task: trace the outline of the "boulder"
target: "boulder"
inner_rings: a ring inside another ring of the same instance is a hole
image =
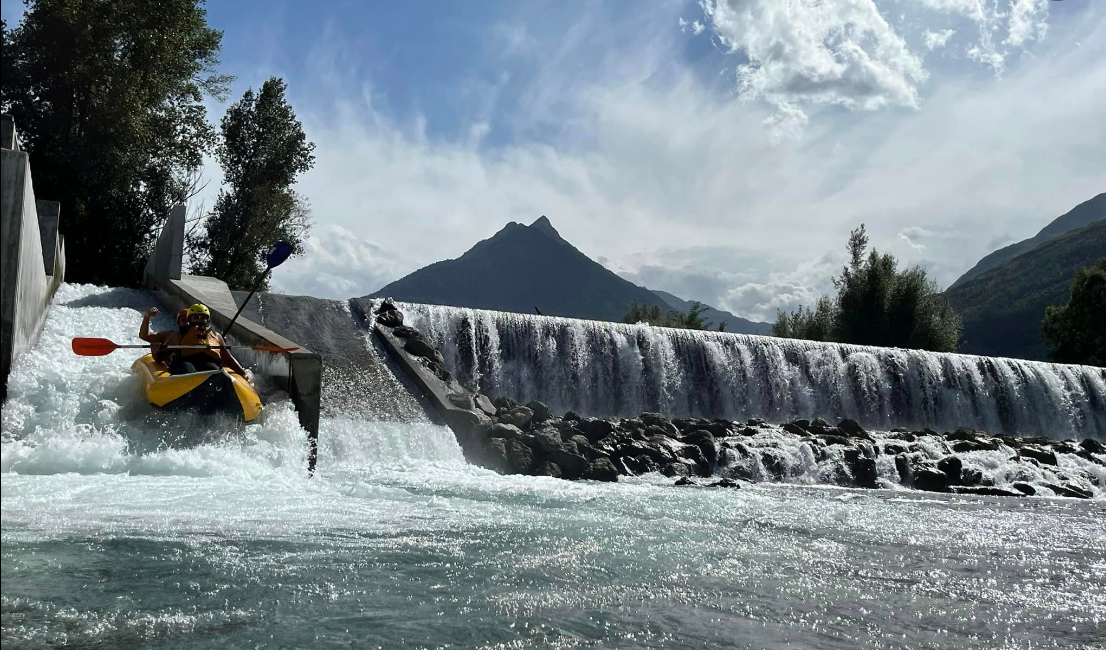
[[[747,419],[746,423],[748,426],[752,426],[757,427],[765,425],[765,420],[762,418],[756,417],[758,418],[751,418]]]
[[[621,458],[620,461],[628,474],[635,475],[639,475],[659,471],[660,467],[651,459],[645,455],[639,455],[637,456],[629,456]]]
[[[916,434],[909,432],[893,432],[886,437],[906,442],[916,442]]]
[[[517,406],[501,413],[498,417],[499,422],[516,426],[522,429],[527,428],[533,419],[533,411],[527,407],[523,406]]]
[[[1042,484],[1053,491],[1056,495],[1066,497],[1072,498],[1091,499],[1094,493],[1069,485],[1064,486],[1051,483]]]
[[[616,429],[615,425],[611,422],[606,420],[591,419],[577,421],[576,427],[583,435],[593,442],[600,440],[614,433]]]
[[[705,487],[718,488],[725,488],[740,489],[740,484],[736,481],[729,478],[724,478],[709,484]]]
[[[532,411],[533,421],[539,423],[544,422],[550,419],[551,415],[549,407],[543,403],[535,400],[527,403],[526,407]]]
[[[826,434],[821,434],[819,438],[827,445],[844,445],[846,446],[850,445],[850,441],[846,437]]]
[[[427,340],[421,337],[409,337],[404,345],[404,350],[413,356],[425,358],[444,366],[444,358],[440,352]]]
[[[547,428],[542,428],[533,432],[532,434],[523,436],[522,440],[527,443],[530,447],[544,454],[549,454],[554,451],[565,449],[566,444],[556,430]],[[563,465],[561,469],[566,469]]]
[[[896,443],[885,443],[883,449],[883,453],[889,455],[895,455],[902,454],[907,452],[907,447],[904,445]]]
[[[958,453],[963,453],[977,451],[997,451],[1000,447],[999,441],[994,439],[984,440],[965,440],[959,441],[952,445],[952,450]]]
[[[589,460],[578,454],[571,453],[567,450],[554,449],[547,453],[547,458],[557,464],[563,472],[563,477],[570,480],[574,480],[581,477],[588,469],[590,465]]]
[[[534,454],[530,447],[525,444],[520,440],[509,440],[506,444],[506,454],[509,466],[513,473],[522,474],[526,474],[530,472],[534,462]]]
[[[665,465],[661,468],[661,473],[669,478],[678,476],[687,477],[693,473],[691,468],[687,463],[681,462],[672,462]]]
[[[403,338],[421,337],[423,335],[418,330],[412,327],[404,325],[396,326],[392,331],[392,334],[398,337]]]
[[[946,440],[953,441],[962,441],[967,440],[971,441],[978,440],[981,436],[973,430],[962,427],[956,429],[956,431],[949,433],[945,436]]]
[[[756,435],[760,432],[758,429],[750,426],[745,426],[740,432],[740,434],[747,437],[751,437]]]
[[[858,487],[873,489],[878,487],[878,476],[874,459],[862,453],[858,448],[845,449],[843,456],[852,476],[854,484]]]
[[[647,438],[655,437],[668,438],[675,438],[679,436],[679,431],[670,423],[665,423],[666,426],[652,425],[647,425],[643,432]]]
[[[919,490],[937,492],[949,492],[948,477],[944,472],[927,469],[919,469],[914,471],[913,476],[913,487]]]
[[[1055,452],[1051,450],[1047,451],[1039,448],[1026,446],[1018,450],[1018,455],[1024,458],[1031,458],[1036,460],[1042,464],[1057,466],[1058,462]]]
[[[718,458],[718,450],[714,435],[710,432],[706,430],[698,430],[690,433],[681,438],[681,442],[698,447],[702,452],[703,455],[712,468],[717,464]]]
[[[938,461],[937,466],[938,470],[946,474],[948,477],[950,485],[954,485],[959,483],[961,479],[961,475],[963,467],[963,463],[961,459],[955,456],[948,456]]]
[[[639,418],[646,426],[661,426],[671,424],[669,420],[663,414],[652,412],[645,412],[640,415]]]
[[[618,472],[613,463],[608,458],[600,458],[590,462],[588,467],[583,476],[584,479],[610,482],[614,482],[618,480]]]
[[[908,456],[904,455],[896,455],[895,462],[896,469],[899,475],[901,484],[908,487],[912,485],[914,476],[913,467]]]
[[[511,465],[508,458],[507,447],[507,440],[500,438],[490,438],[485,445],[478,449],[477,456],[474,460],[480,465],[499,473],[507,473],[511,471]]]
[[[1012,483],[1012,487],[1027,496],[1035,496],[1037,492],[1035,488],[1031,485],[1027,483],[1021,482]]]
[[[478,393],[474,397],[473,401],[476,408],[482,412],[492,417],[496,416],[498,410],[490,399],[485,395]]]
[[[970,486],[983,485],[984,483],[983,471],[978,468],[968,467],[963,467],[960,476],[960,484],[964,486]]]
[[[847,437],[865,439],[871,441],[872,439],[870,435],[855,420],[848,418],[844,418],[838,423],[837,428],[841,430]]]
[[[701,449],[694,445],[686,445],[676,453],[677,455],[694,463],[696,472],[699,476],[708,477],[712,475],[713,471],[713,465],[707,461]]]
[[[818,417],[811,422],[809,427],[804,428],[825,429],[831,426],[824,418]]]
[[[506,411],[520,405],[516,401],[508,397],[500,397],[495,399],[493,403],[497,410]]]
[[[782,425],[781,428],[785,431],[794,435],[806,437],[811,435],[807,430],[796,422],[789,422]]]
[[[562,471],[558,464],[549,461],[545,461],[538,466],[534,471],[534,476],[545,476],[557,478],[562,478]]]
[[[564,414],[563,419],[567,421],[574,422],[578,422],[582,419],[580,415],[573,411],[569,411]]]
[[[1090,453],[1095,454],[1106,454],[1106,445],[1094,439],[1086,438],[1079,443],[1080,447]]]
[[[693,480],[687,477],[680,477],[674,482],[674,486],[680,487],[689,486],[698,486],[698,484]]]
[[[398,310],[398,309],[391,299],[386,299],[374,310],[374,314],[379,315],[386,313],[390,311],[394,311]]]
[[[759,450],[761,463],[768,477],[773,480],[781,480],[786,474],[786,467],[783,456],[779,451],[772,449],[765,449],[763,448]]]
[[[524,434],[519,428],[513,425],[501,423],[494,423],[489,427],[488,436],[502,438],[506,440],[521,440]]]
[[[459,408],[467,410],[472,410],[474,406],[472,398],[466,392],[452,392],[448,394],[448,399],[450,403]],[[397,313],[395,312],[387,312],[390,313]]]
[[[1080,449],[1076,454],[1077,456],[1095,464],[1106,466],[1106,461],[1105,461],[1097,455],[1090,452],[1085,449]]]
[[[404,317],[402,312],[397,309],[385,312],[376,317],[375,322],[388,327],[393,328],[400,326],[404,324]]]

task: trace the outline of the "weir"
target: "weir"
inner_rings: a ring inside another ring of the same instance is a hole
[[[740,420],[755,416],[778,422],[796,418],[852,418],[875,430],[899,426],[950,430],[961,426],[1014,435],[1039,435],[1055,438],[1106,438],[1106,370],[1095,367],[807,341],[738,334],[693,331],[418,304],[400,304],[412,325],[426,333],[444,354],[447,367],[465,386],[489,395],[544,401],[556,412],[572,410],[591,417],[632,416],[654,410],[672,417],[686,416]]]

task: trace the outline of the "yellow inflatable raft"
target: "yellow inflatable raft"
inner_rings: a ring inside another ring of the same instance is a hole
[[[259,397],[245,378],[227,369],[199,372],[171,376],[165,364],[154,361],[152,355],[148,354],[133,362],[132,369],[138,374],[149,402],[159,408],[193,410],[206,414],[219,412],[241,416],[247,423],[257,418],[262,408]]]

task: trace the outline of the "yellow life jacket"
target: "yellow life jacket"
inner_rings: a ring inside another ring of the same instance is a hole
[[[212,330],[201,331],[197,328],[193,327],[188,330],[181,338],[180,345],[221,345],[223,344],[218,335]],[[179,351],[182,358],[198,355],[206,355],[217,361],[221,360],[221,350],[214,349],[182,348]]]

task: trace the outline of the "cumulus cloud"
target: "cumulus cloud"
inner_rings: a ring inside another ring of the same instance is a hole
[[[938,241],[945,241],[962,239],[963,236],[953,230],[937,230],[914,226],[909,226],[899,231],[899,238],[906,242],[909,246],[921,253],[926,251],[927,242]]]
[[[630,16],[626,24],[585,16],[568,30],[540,30],[541,21],[526,21],[544,57],[524,57],[536,67],[514,77],[508,111],[496,103],[451,134],[435,133],[434,116],[389,113],[386,99],[357,68],[351,53],[312,56],[308,79],[290,83],[291,98],[316,148],[317,165],[296,188],[310,199],[317,221],[312,252],[280,269],[273,283],[287,292],[342,297],[367,294],[425,264],[457,256],[510,221],[529,222],[545,213],[569,242],[635,282],[760,320],[771,320],[777,310],[812,304],[839,270],[849,230],[867,222],[873,245],[909,263],[924,264],[944,286],[983,256],[998,229],[1019,240],[1103,188],[1099,159],[1106,137],[1097,106],[1106,89],[1106,22],[1102,11],[1090,8],[1063,30],[1056,28],[1032,65],[1012,66],[1007,76],[934,74],[918,110],[807,115],[811,103],[794,102],[806,120],[803,138],[775,137],[763,125],[783,126],[772,103],[735,101],[731,89],[679,60],[685,36],[673,28],[678,15]],[[471,134],[475,133],[512,133],[496,144]],[[954,228],[961,238],[925,239],[924,233],[948,233]],[[849,89],[857,74],[841,72],[841,88]],[[342,48],[342,39],[330,37],[316,47]],[[713,53],[731,69],[732,54]],[[1039,97],[1065,97],[1065,102],[1040,102]]]
[[[788,125],[793,129],[804,118],[802,105],[836,105],[870,110],[889,105],[916,107],[919,100],[918,85],[928,77],[920,59],[882,15],[872,0],[857,0],[850,2],[781,2],[777,0],[703,0],[704,12],[715,33],[731,50],[748,58],[736,68],[737,91],[748,99],[764,99],[778,108],[782,116],[770,126]]]

